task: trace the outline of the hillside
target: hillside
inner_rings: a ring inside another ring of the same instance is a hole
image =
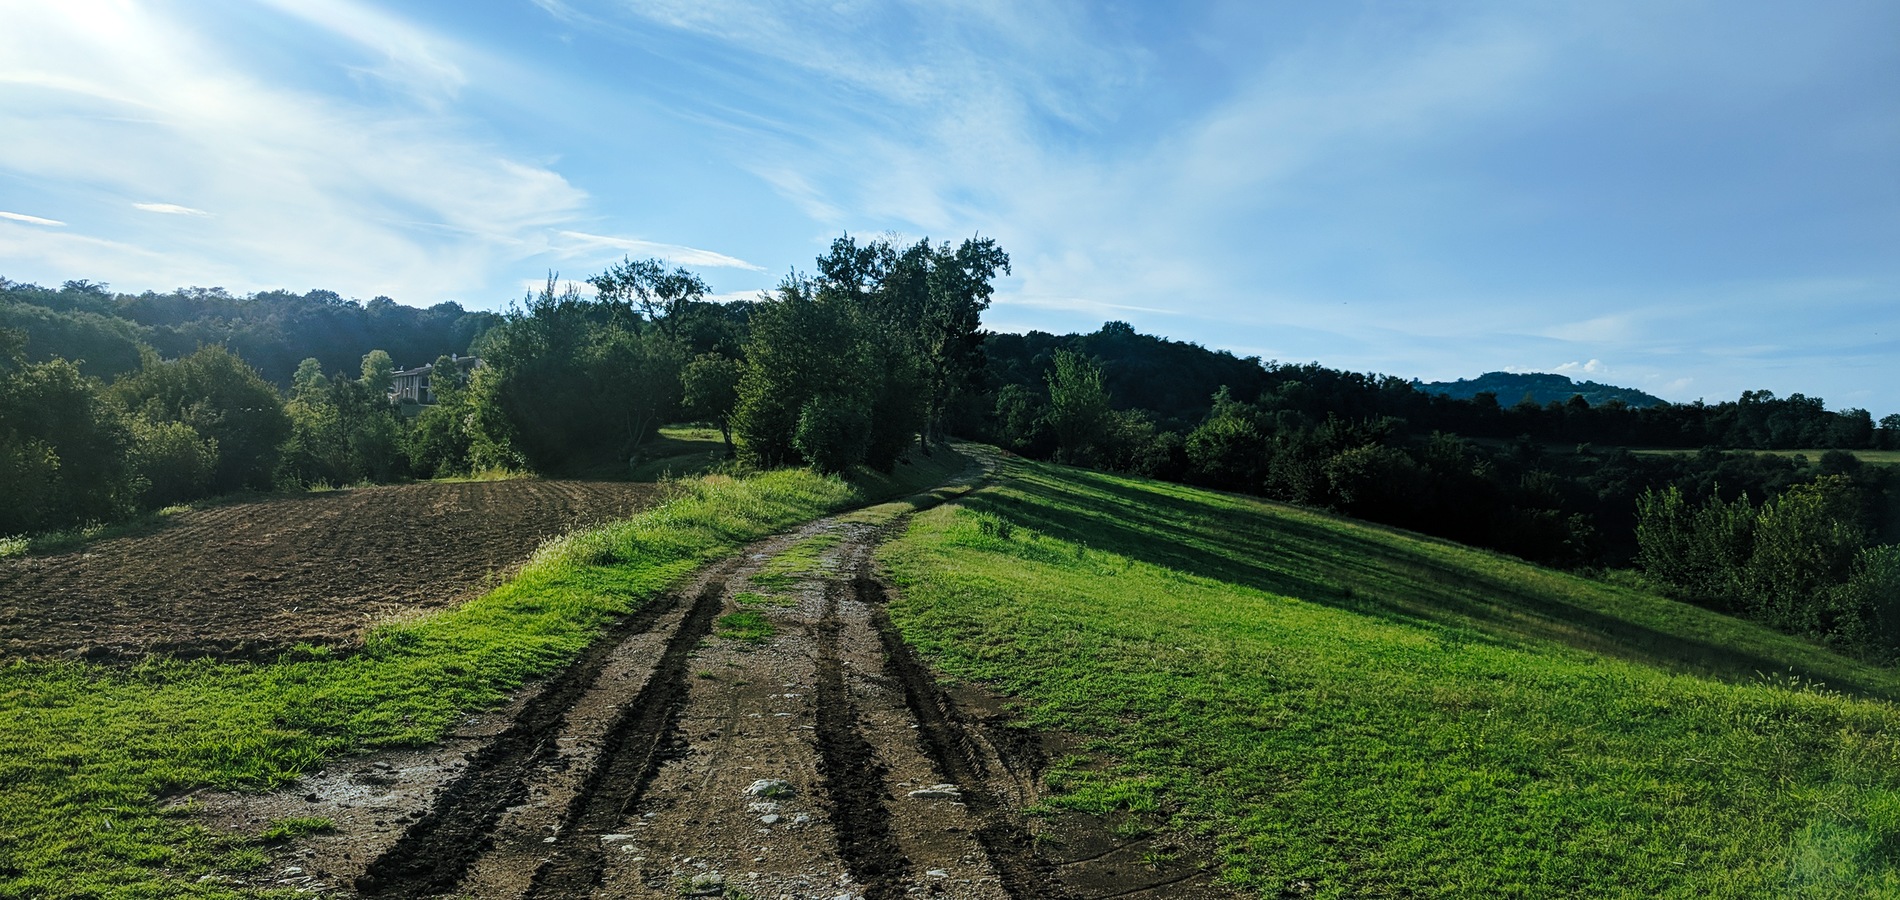
[[[1514,405],[1527,396],[1540,405],[1568,402],[1573,396],[1582,396],[1593,407],[1601,407],[1615,399],[1631,407],[1640,408],[1668,405],[1667,401],[1639,390],[1589,381],[1574,381],[1567,376],[1549,373],[1526,373],[1490,372],[1473,379],[1461,379],[1451,382],[1412,382],[1415,389],[1466,401],[1481,393],[1493,393],[1504,406]]]
[[[1056,756],[1044,776],[1059,793],[1050,805],[1109,816],[1122,834],[1195,835],[1211,843],[1225,879],[1259,896],[1900,897],[1900,878],[1891,849],[1900,837],[1900,677],[1740,620],[1428,538],[1264,501],[1018,460],[992,486],[918,518],[881,556],[900,587],[889,612],[904,637],[945,674],[1006,694],[1026,725],[1071,735],[1084,756]]]

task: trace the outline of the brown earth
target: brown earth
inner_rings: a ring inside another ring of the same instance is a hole
[[[186,656],[257,657],[272,655],[297,644],[352,645],[371,626],[389,617],[454,604],[497,582],[545,540],[580,525],[621,518],[658,501],[662,488],[643,483],[512,480],[375,487],[226,504],[181,513],[142,533],[103,540],[66,553],[0,559],[0,658],[69,655],[98,659],[134,658],[155,652]]]
[[[254,832],[271,820],[315,816],[336,826],[283,847],[270,867],[226,883],[283,887],[342,897],[618,898],[964,898],[988,900],[1233,897],[1214,882],[1198,848],[1174,835],[1124,835],[1091,817],[1026,815],[1041,798],[1044,761],[1077,751],[1074,743],[1014,726],[1001,699],[969,684],[948,693],[901,639],[883,613],[889,587],[875,573],[871,551],[904,520],[894,514],[828,518],[758,543],[621,621],[567,670],[494,713],[473,717],[444,746],[341,760],[283,792],[266,795],[204,794],[186,799],[213,828]],[[800,545],[817,550],[791,558],[817,561],[787,578],[753,578]],[[730,630],[730,615],[754,613],[771,626],[751,639]]]

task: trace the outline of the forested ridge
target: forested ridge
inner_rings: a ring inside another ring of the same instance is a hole
[[[1459,399],[1472,399],[1481,393],[1489,393],[1497,397],[1527,399],[1535,403],[1566,402],[1574,396],[1580,396],[1592,406],[1600,407],[1616,400],[1633,407],[1661,406],[1669,401],[1639,390],[1590,381],[1574,381],[1565,375],[1550,373],[1488,372],[1476,378],[1444,382],[1428,382],[1414,381],[1414,386],[1428,393],[1444,394]]]
[[[1829,410],[1821,399],[1751,390],[1728,402],[1633,406],[1619,398],[1504,402],[1489,390],[1458,398],[1403,378],[1250,358],[1139,333],[1120,321],[1083,335],[985,333],[980,320],[1009,256],[991,240],[903,244],[838,238],[809,274],[795,272],[755,300],[715,304],[697,274],[653,260],[627,260],[589,278],[591,295],[548,284],[498,315],[444,303],[421,310],[381,297],[363,303],[324,290],[235,296],[214,288],[126,295],[84,280],[53,288],[0,281],[0,536],[119,521],[143,511],[231,492],[428,478],[498,469],[614,477],[628,472],[663,423],[698,420],[720,428],[735,467],[889,468],[957,433],[1029,456],[1247,493],[1357,516],[1573,569],[1640,569],[1657,589],[1883,658],[1900,646],[1900,478],[1895,467],[1865,464],[1844,450],[1900,448],[1900,414],[1876,422],[1864,409]],[[393,371],[434,361],[433,405],[397,405],[389,396]],[[484,360],[476,369],[449,360],[465,353]],[[1816,450],[1805,457],[1741,451]]]

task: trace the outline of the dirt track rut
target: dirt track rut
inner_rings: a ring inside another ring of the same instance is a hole
[[[409,782],[405,827],[344,827],[302,851],[291,884],[363,897],[598,898],[966,898],[1102,898],[1114,896],[1220,896],[1202,871],[1180,864],[1134,865],[1135,848],[1075,819],[1034,830],[1019,809],[1036,799],[1041,752],[996,717],[975,715],[948,696],[890,626],[870,554],[894,526],[833,518],[764,541],[625,621],[562,675],[518,703],[507,724],[467,739],[466,765],[369,764]],[[312,779],[304,810],[350,823],[358,776]],[[761,640],[727,633],[722,616],[755,613],[771,631]]]

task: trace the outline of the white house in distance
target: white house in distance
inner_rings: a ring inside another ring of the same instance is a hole
[[[393,401],[400,404],[413,404],[427,405],[435,403],[435,397],[428,386],[435,367],[432,363],[415,368],[394,372],[390,396]],[[453,355],[451,359],[463,372],[469,372],[481,366],[482,362],[478,357]]]

